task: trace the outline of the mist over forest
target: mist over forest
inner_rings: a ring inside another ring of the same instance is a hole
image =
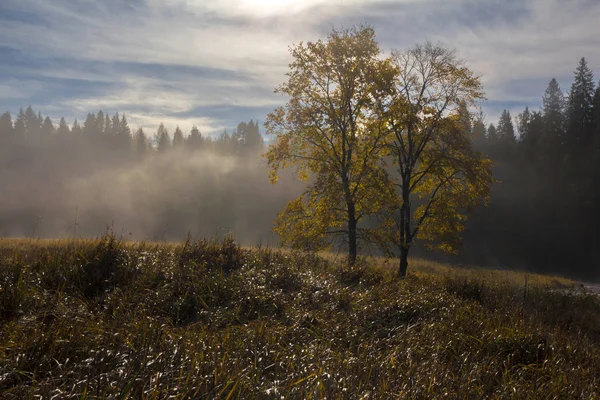
[[[290,200],[302,193],[304,183],[296,181],[294,171],[287,171],[275,186],[269,182],[267,163],[261,156],[266,150],[263,128],[256,121],[240,122],[236,129],[216,137],[202,135],[198,130],[169,132],[162,124],[155,133],[131,128],[124,114],[107,115],[102,111],[89,114],[85,121],[54,121],[29,106],[13,114],[7,112],[0,117],[0,236],[38,238],[97,237],[109,228],[126,239],[180,241],[189,233],[193,238],[220,237],[231,232],[243,245],[277,244],[277,237],[272,230],[274,219]],[[461,263],[558,273],[591,280],[600,278],[597,224],[600,220],[600,188],[600,86],[595,86],[593,74],[583,58],[575,69],[573,85],[566,91],[553,78],[542,96],[542,108],[535,104],[513,116],[505,109],[499,121],[486,121],[484,115],[474,115],[469,124],[473,146],[495,161],[494,176],[499,181],[492,190],[489,206],[476,208],[468,220],[460,253],[456,256],[427,255]]]
[[[257,124],[241,122],[231,134],[224,133],[216,139],[205,137],[195,128],[185,135],[178,129],[170,135],[162,125],[154,135],[146,135],[142,128],[132,132],[125,115],[105,116],[102,111],[89,115],[81,127],[77,121],[68,126],[63,118],[56,128],[48,118],[42,119],[31,107],[18,114],[13,124],[10,114],[3,114],[1,134],[4,144],[1,151],[0,181],[4,190],[0,200],[0,236],[41,238],[96,237],[109,229],[126,239],[180,241],[189,233],[193,238],[220,237],[232,232],[243,244],[275,244],[276,238],[270,233],[273,219],[291,195],[295,194],[300,186],[290,179],[278,186],[271,185],[268,180],[266,164],[259,155],[265,148]]]

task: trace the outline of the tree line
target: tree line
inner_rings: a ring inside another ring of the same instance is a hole
[[[570,88],[566,93],[561,89],[557,80],[552,78],[541,98],[541,107],[536,110],[527,107],[514,118],[508,110],[504,110],[497,123],[487,125],[481,117],[476,119],[472,125],[473,146],[489,155],[495,163],[494,174],[500,182],[493,188],[489,207],[478,209],[469,222],[463,247],[462,259],[475,263],[485,262],[500,265],[516,265],[524,268],[565,273],[597,278],[600,258],[598,227],[600,222],[600,84],[595,85],[593,73],[583,57],[574,70],[574,78]]]
[[[225,131],[217,137],[203,136],[197,127],[193,127],[186,136],[178,126],[171,135],[162,122],[153,136],[149,136],[141,126],[133,133],[125,115],[116,113],[112,117],[101,110],[96,113],[89,113],[82,125],[75,119],[72,125],[68,125],[63,116],[56,126],[49,116],[43,117],[41,112],[36,113],[30,105],[24,111],[22,107],[14,119],[9,111],[0,116],[0,139],[5,155],[35,147],[46,146],[45,152],[55,150],[65,156],[74,151],[88,153],[85,157],[104,159],[105,153],[116,154],[124,161],[138,159],[154,152],[163,153],[175,149],[185,149],[193,151],[203,150],[226,154],[242,155],[260,153],[264,145],[258,122],[252,121],[239,123],[231,133]]]

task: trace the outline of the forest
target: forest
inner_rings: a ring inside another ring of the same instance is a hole
[[[180,240],[188,233],[196,237],[222,236],[229,231],[246,244],[277,244],[277,237],[272,232],[272,224],[277,212],[296,194],[301,193],[301,185],[289,178],[276,186],[268,184],[266,163],[261,157],[266,148],[263,130],[258,121],[240,122],[236,128],[219,136],[204,135],[195,127],[188,133],[178,128],[171,133],[161,124],[155,133],[129,127],[125,114],[89,113],[83,123],[51,120],[29,106],[14,115],[6,111],[0,118],[0,235],[18,237],[90,237],[100,235],[109,227],[129,239]],[[556,273],[592,280],[600,279],[597,224],[600,220],[600,192],[598,181],[600,170],[600,86],[595,86],[593,74],[583,57],[576,67],[571,87],[566,91],[551,77],[539,105],[534,104],[517,113],[505,109],[498,121],[486,121],[485,115],[474,115],[469,122],[473,147],[493,159],[493,176],[499,181],[493,186],[488,207],[477,207],[467,220],[459,255],[443,256],[418,247],[415,253],[471,265],[517,268],[539,272]]]

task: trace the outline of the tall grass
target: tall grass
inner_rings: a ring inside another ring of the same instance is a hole
[[[316,255],[241,248],[231,239],[178,244],[126,243],[109,234],[96,241],[30,242],[0,241],[0,398],[154,399],[171,398],[366,398],[600,398],[600,303],[598,298],[561,279],[510,273],[456,269],[423,261],[413,261],[414,271],[405,281],[393,280],[393,271],[381,262],[372,261],[352,270]]]

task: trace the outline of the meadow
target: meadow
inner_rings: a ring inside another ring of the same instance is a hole
[[[0,399],[321,399],[449,398],[454,399],[507,398],[536,399],[600,398],[600,299],[569,279],[520,272],[458,267],[421,260],[411,260],[406,280],[395,279],[396,260],[365,259],[352,269],[331,256],[286,251],[270,248],[242,248],[231,238],[180,243],[126,242],[109,233],[97,240],[36,241],[0,239]]]

